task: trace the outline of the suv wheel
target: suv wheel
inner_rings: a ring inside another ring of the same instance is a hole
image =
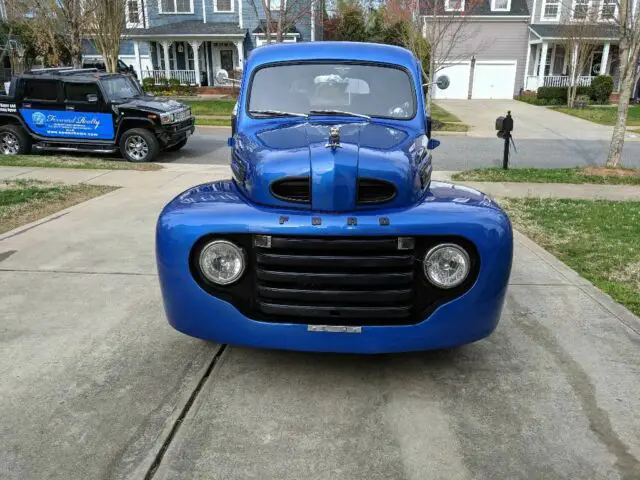
[[[174,152],[179,150],[186,145],[187,141],[187,139],[183,139],[177,143],[165,149],[166,152]]]
[[[31,140],[27,133],[19,125],[5,125],[0,128],[0,154],[5,155],[17,155],[30,153],[32,144]]]
[[[158,155],[160,149],[158,141],[154,135],[148,130],[140,128],[134,128],[125,132],[120,139],[120,150],[123,157],[132,162],[147,162],[154,161]]]

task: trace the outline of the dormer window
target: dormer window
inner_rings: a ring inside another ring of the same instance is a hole
[[[591,0],[574,0],[572,18],[575,20],[584,20],[588,18],[590,8]]]
[[[544,0],[542,8],[542,20],[558,20],[560,15],[560,0]]]
[[[448,12],[457,11],[464,11],[464,8],[465,0],[445,0],[445,11],[450,11]]]
[[[126,12],[127,26],[132,27],[136,27],[140,22],[140,17],[139,4],[138,0],[127,0],[126,7]]]
[[[234,11],[234,5],[233,0],[213,0],[214,4],[214,12],[219,13],[230,13]]]
[[[491,5],[491,10],[494,11],[510,11],[511,4],[511,0],[492,0]]]

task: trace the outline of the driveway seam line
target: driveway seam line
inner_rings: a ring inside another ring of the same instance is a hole
[[[189,397],[180,414],[174,423],[172,428],[143,479],[146,480],[151,480],[157,471],[167,451],[186,417],[213,370],[226,350],[228,345],[220,345],[220,347],[212,359],[210,364],[198,383],[196,387]]]
[[[16,272],[31,273],[38,273],[69,274],[73,275],[77,274],[84,275],[84,274],[91,275],[106,275],[141,276],[145,276],[154,277],[158,275],[152,273],[130,272],[109,272],[87,271],[63,270],[44,270],[34,269],[0,268],[0,272],[11,272],[18,273]]]

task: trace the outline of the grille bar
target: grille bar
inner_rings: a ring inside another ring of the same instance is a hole
[[[257,253],[257,260],[258,264],[267,265],[293,267],[309,267],[348,268],[360,267],[367,268],[396,267],[411,266],[414,258],[410,255],[390,256],[381,256],[365,255],[361,256],[347,255],[329,255],[307,256],[285,254]]]
[[[283,249],[288,251],[295,250],[302,250],[311,253],[322,251],[353,252],[369,252],[373,251],[377,253],[390,252],[397,252],[398,237],[389,238],[353,239],[341,238],[321,239],[317,238],[299,237],[292,238],[284,237],[272,237],[271,243],[272,249]]]
[[[260,306],[262,311],[267,314],[301,317],[325,318],[356,319],[365,318],[374,319],[378,319],[391,317],[396,318],[404,318],[410,316],[412,306],[386,307],[373,306],[364,307],[340,306],[340,307],[308,305],[288,305],[260,302]]]
[[[360,286],[377,285],[394,285],[405,284],[411,282],[413,278],[412,272],[402,273],[329,273],[278,271],[259,269],[257,272],[258,279],[268,282],[281,282],[298,285],[321,286],[343,285],[344,286],[356,285]]]
[[[310,304],[314,303],[319,304],[329,304],[362,303],[363,298],[367,298],[367,302],[371,304],[378,304],[408,302],[412,300],[413,296],[413,291],[411,288],[387,290],[337,290],[333,289],[327,290],[319,290],[295,288],[284,288],[265,286],[258,286],[259,297],[271,300],[285,300],[292,303]]]

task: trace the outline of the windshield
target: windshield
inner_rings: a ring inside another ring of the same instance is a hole
[[[140,91],[132,80],[128,76],[116,77],[118,76],[103,78],[101,84],[109,101],[122,101],[140,95]]]
[[[398,68],[377,65],[333,63],[305,63],[272,66],[261,68],[254,74],[249,95],[248,111],[275,111],[302,114],[332,110],[370,116],[399,119],[412,119],[416,114],[416,99],[410,76],[405,71]]]

